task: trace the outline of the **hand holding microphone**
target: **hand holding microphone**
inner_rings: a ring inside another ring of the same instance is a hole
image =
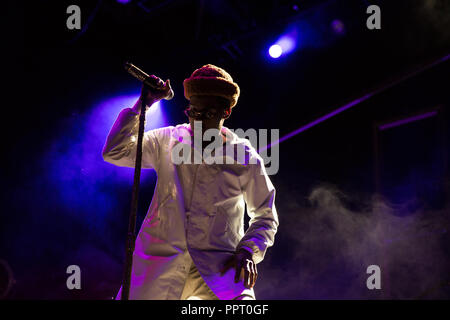
[[[170,79],[165,82],[158,78],[153,75],[149,77],[154,77],[161,81],[160,85],[153,87],[151,87],[144,83],[142,86],[141,91],[140,101],[144,100],[144,101],[148,109],[152,104],[163,99],[170,100],[171,98],[170,96],[172,91],[172,95],[173,97],[173,92],[170,85]]]
[[[127,62],[125,65],[125,69],[132,75],[143,83],[140,97],[138,101],[133,108],[137,113],[138,109],[140,112],[140,104],[143,100],[146,106],[146,110],[154,103],[159,101],[163,99],[169,100],[173,98],[174,94],[172,89],[170,85],[170,80],[166,80],[166,82],[157,77],[153,75],[149,75],[137,67],[132,64]]]

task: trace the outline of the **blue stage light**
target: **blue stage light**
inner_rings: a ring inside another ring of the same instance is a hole
[[[297,34],[297,30],[295,28],[282,35],[275,43],[271,45],[268,51],[269,56],[274,59],[276,59],[280,57],[290,53],[293,52],[297,45],[298,38]]]
[[[269,55],[273,58],[275,59],[280,57],[282,55],[283,51],[280,45],[276,44],[273,44],[269,49]]]

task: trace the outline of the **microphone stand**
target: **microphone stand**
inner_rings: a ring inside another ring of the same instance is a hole
[[[126,257],[122,289],[121,300],[129,300],[129,296],[131,277],[133,254],[135,247],[135,231],[137,212],[139,187],[141,170],[142,150],[145,120],[146,107],[145,100],[146,95],[145,92],[146,88],[144,85],[144,91],[141,97],[141,103],[139,119],[139,127],[137,141],[136,159],[135,163],[134,180],[132,191],[131,209],[129,217],[129,223],[126,246]]]

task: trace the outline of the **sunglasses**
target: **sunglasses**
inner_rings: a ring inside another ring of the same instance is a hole
[[[185,115],[191,118],[198,120],[204,120],[211,119],[217,116],[218,112],[216,111],[207,110],[203,111],[196,111],[192,106],[188,106],[184,111]]]

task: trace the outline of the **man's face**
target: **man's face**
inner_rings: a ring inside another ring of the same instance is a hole
[[[200,119],[189,117],[189,122],[192,130],[194,130],[194,121],[202,121],[202,131],[204,132],[205,130],[214,128],[220,130],[223,124],[224,120],[222,117],[224,108],[228,102],[225,100],[215,96],[192,96],[190,100],[190,107],[192,111],[197,112],[203,112],[205,113],[209,111],[211,118],[204,117]]]

